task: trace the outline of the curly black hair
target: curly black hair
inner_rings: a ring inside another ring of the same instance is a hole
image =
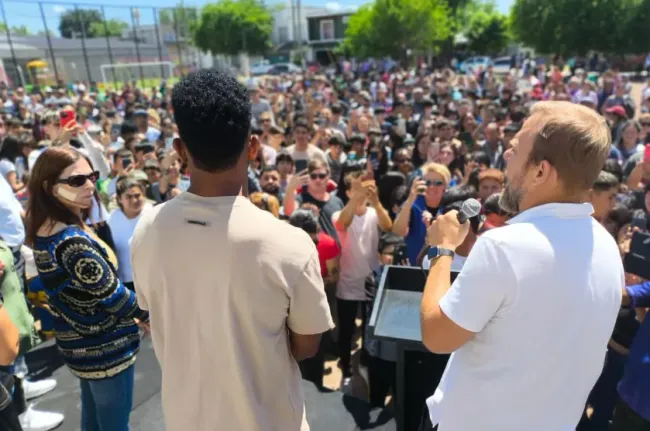
[[[250,134],[251,122],[251,107],[248,90],[233,77],[213,69],[203,69],[186,75],[172,90],[171,100],[180,137],[198,169],[211,172],[223,171],[233,167],[240,158]]]

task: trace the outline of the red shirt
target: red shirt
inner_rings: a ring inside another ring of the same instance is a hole
[[[318,254],[322,276],[326,276],[327,270],[326,261],[330,260],[336,257],[340,254],[340,250],[335,240],[330,236],[322,232],[318,233],[318,243],[316,246]]]

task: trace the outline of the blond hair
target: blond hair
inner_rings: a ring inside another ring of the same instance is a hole
[[[439,163],[431,162],[427,163],[421,167],[422,175],[425,176],[430,173],[434,173],[442,177],[447,185],[451,179],[451,174],[449,170],[445,165]]]
[[[610,150],[611,140],[611,134],[604,118],[593,110],[584,106],[567,102],[552,102],[547,101],[535,103],[531,111],[531,117],[537,115],[542,120],[542,126],[534,139],[528,162],[537,164],[546,159],[556,170],[559,178],[567,192],[571,193],[589,190],[598,176],[604,165]]]

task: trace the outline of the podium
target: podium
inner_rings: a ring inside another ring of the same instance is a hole
[[[398,431],[417,431],[425,406],[425,400],[434,393],[442,376],[450,355],[439,355],[429,352],[422,343],[420,325],[420,304],[428,272],[416,267],[385,266],[380,279],[374,305],[368,325],[371,333],[374,337],[395,342],[397,347],[395,402],[395,415]],[[454,281],[458,273],[452,272],[450,281]]]

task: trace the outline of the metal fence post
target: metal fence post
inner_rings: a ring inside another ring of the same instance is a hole
[[[74,5],[76,16],[77,14],[77,19],[80,24],[81,32],[81,41],[83,54],[87,75],[88,82],[93,81],[88,57],[86,47],[85,41],[86,37],[85,22],[83,19],[82,14],[79,9],[77,5]]]
[[[0,5],[3,19],[5,26],[5,30],[8,44],[9,44],[12,59],[14,63],[15,71],[19,81],[20,81],[20,86],[24,87],[25,83],[23,81],[22,76],[19,70],[19,66],[17,61],[12,39],[9,28],[9,25],[6,17],[6,13],[4,4],[4,0],[0,0]],[[9,76],[6,77],[9,78]]]
[[[179,25],[177,17],[178,8],[174,8],[173,17],[174,21],[174,25],[176,36],[176,44],[178,52],[180,66],[180,70],[181,76],[184,76],[184,65],[183,58],[181,50],[180,36]]]
[[[60,82],[60,78],[57,65],[53,47],[52,44],[51,37],[46,20],[42,2],[38,2],[42,19],[44,25],[45,33],[51,57],[57,84]]]
[[[106,18],[104,5],[102,5],[101,8],[102,19],[104,24],[105,36],[106,41],[108,50],[109,60],[113,66],[115,63],[112,52],[112,48],[111,46],[109,32]],[[113,84],[116,90],[118,89],[116,76],[115,75],[115,70],[112,71],[113,79]]]
[[[162,63],[163,59],[162,48],[160,37],[160,32],[158,16],[158,12],[157,8],[153,8],[154,22],[154,27],[156,35],[157,44],[159,59],[161,63],[160,67],[161,71],[161,75],[164,80],[166,78],[164,65]]]
[[[136,53],[139,69],[141,84],[144,88],[144,76],[141,61],[141,57],[139,48],[138,35],[138,31],[137,33],[138,28],[136,24],[135,13],[135,8],[131,8],[131,15],[134,34],[134,37]]]

